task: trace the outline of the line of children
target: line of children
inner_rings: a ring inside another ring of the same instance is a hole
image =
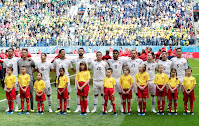
[[[172,100],[174,100],[174,115],[177,115],[177,104],[176,100],[178,100],[178,92],[179,80],[177,76],[177,71],[173,67],[171,70],[170,76],[168,79],[166,74],[163,73],[163,65],[158,65],[158,72],[155,76],[154,84],[156,85],[156,95],[158,99],[158,111],[157,115],[164,115],[165,100],[166,92],[166,83],[169,87],[167,97],[169,101],[169,111],[168,115],[172,115],[171,111],[172,105]],[[81,111],[81,115],[86,115],[87,103],[87,99],[89,90],[90,72],[87,70],[87,66],[85,62],[81,62],[79,70],[76,75],[75,79],[77,86],[78,91],[77,93],[80,97]],[[149,80],[149,76],[146,72],[146,65],[143,64],[139,66],[139,73],[137,74],[135,79],[137,87],[138,93],[140,112],[138,115],[145,115],[146,109],[146,98],[149,98],[148,87]],[[123,106],[124,112],[120,115],[126,115],[124,114],[130,115],[132,94],[133,80],[132,76],[129,75],[130,71],[129,68],[124,68],[123,71],[124,75],[120,76],[120,83],[122,91]],[[183,95],[184,107],[185,113],[184,111],[183,115],[187,115],[187,107],[188,99],[190,99],[190,107],[191,111],[190,114],[194,116],[193,109],[193,103],[195,100],[194,90],[196,83],[196,79],[191,75],[192,71],[191,67],[186,70],[186,76],[183,80],[182,85],[184,90]],[[114,113],[115,117],[117,115],[116,111],[116,107],[114,102],[115,98],[114,96],[115,92],[115,87],[116,83],[114,78],[111,76],[113,72],[111,68],[108,68],[106,73],[107,77],[103,80],[104,98],[105,102],[104,107],[104,111],[101,115],[105,115],[107,107],[108,101],[109,99],[113,106]],[[56,79],[57,89],[57,99],[60,99],[60,107],[61,111],[57,114],[62,115],[60,114],[66,115],[66,110],[68,95],[67,87],[68,85],[68,77],[64,75],[65,69],[61,67],[59,71],[61,75]],[[21,106],[22,112],[19,113],[19,115],[24,114],[24,99],[26,99],[27,105],[27,110],[26,115],[31,114],[29,113],[30,97],[30,89],[29,91],[30,76],[26,72],[26,66],[21,68],[22,73],[19,77],[20,94],[21,102]],[[6,97],[8,101],[9,110],[6,114],[13,114],[13,108],[14,104],[13,100],[16,100],[16,95],[14,86],[15,86],[16,79],[14,75],[12,75],[13,69],[9,67],[7,70],[7,76],[5,77],[5,81]],[[38,101],[38,114],[44,114],[44,101],[46,100],[44,92],[45,87],[45,83],[42,79],[42,74],[38,72],[34,87],[36,95],[36,101]],[[126,114],[126,99],[128,103],[128,110]],[[64,110],[63,112],[62,105],[62,100],[64,100]],[[162,102],[162,108],[160,107]]]

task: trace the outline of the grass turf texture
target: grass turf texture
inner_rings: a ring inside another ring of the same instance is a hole
[[[0,103],[0,124],[4,126],[5,125],[16,125],[14,126],[23,125],[49,125],[47,126],[54,125],[116,125],[114,126],[123,125],[153,125],[151,126],[160,125],[167,125],[165,126],[172,125],[197,125],[199,122],[198,120],[199,116],[199,111],[198,107],[199,107],[198,95],[199,89],[198,84],[195,89],[195,94],[196,100],[194,103],[194,116],[186,115],[188,116],[183,116],[184,108],[184,104],[182,100],[183,98],[182,92],[179,93],[178,108],[178,116],[171,115],[173,116],[168,116],[166,112],[164,116],[159,116],[151,112],[151,97],[147,101],[147,109],[146,116],[138,116],[136,109],[137,105],[136,104],[135,96],[134,94],[131,107],[132,111],[130,116],[125,115],[125,116],[120,115],[120,101],[119,96],[116,92],[116,100],[115,100],[117,112],[118,112],[118,116],[113,116],[113,113],[108,113],[107,115],[101,116],[100,115],[102,107],[101,106],[101,96],[99,96],[98,102],[97,113],[88,113],[87,116],[79,116],[79,113],[72,112],[76,109],[76,94],[74,91],[74,78],[76,77],[71,77],[71,86],[72,90],[71,95],[71,113],[67,113],[67,115],[58,115],[55,113],[48,113],[48,103],[49,102],[45,101],[45,111],[44,115],[37,115],[36,112],[29,115],[19,115],[15,112],[14,115],[9,115],[5,114],[5,109],[7,109],[7,102],[5,101]],[[53,89],[52,98],[52,109],[55,111],[57,108],[56,92],[56,88],[52,84],[52,91]],[[90,111],[92,110],[93,106],[93,98],[92,79],[90,85],[89,99]],[[189,59],[188,61],[190,67],[199,67],[199,59]],[[3,99],[5,98],[5,93],[1,87],[0,92],[0,98]],[[199,68],[193,68],[193,74],[199,74]],[[51,72],[51,81],[55,80],[55,72]],[[35,100],[34,105],[34,109],[37,110],[37,104]],[[196,80],[199,81],[199,75],[195,75]],[[73,75],[74,73],[70,71],[70,75]],[[157,109],[157,102],[156,104],[156,111]],[[108,109],[111,107],[108,105]],[[34,77],[35,75],[37,73],[34,73]],[[20,103],[19,106],[20,109]],[[26,109],[26,103],[25,106]],[[92,71],[91,74],[92,76]],[[165,110],[166,111],[166,107]]]

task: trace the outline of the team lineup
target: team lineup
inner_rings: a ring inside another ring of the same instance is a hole
[[[28,49],[24,48],[22,50],[22,57],[20,58],[13,56],[13,49],[8,49],[8,58],[4,60],[3,65],[5,77],[5,83],[6,97],[8,101],[8,105],[7,114],[14,114],[14,100],[15,102],[15,112],[20,112],[17,114],[29,114],[34,111],[33,105],[34,101],[33,91],[36,94],[35,99],[37,102],[38,107],[37,114],[44,114],[44,102],[47,96],[49,112],[53,112],[51,107],[52,101],[51,93],[52,93],[50,81],[50,71],[55,70],[56,74],[57,100],[57,108],[56,113],[66,115],[66,112],[70,112],[70,100],[76,99],[70,97],[71,88],[70,85],[69,69],[76,73],[75,82],[75,91],[77,94],[76,100],[77,104],[77,108],[74,112],[82,111],[80,115],[86,115],[90,112],[88,104],[89,100],[88,91],[89,93],[90,71],[93,70],[93,88],[94,98],[93,96],[94,107],[91,113],[97,112],[98,95],[101,94],[102,106],[102,113],[99,115],[105,115],[109,112],[114,112],[115,117],[117,115],[116,111],[115,98],[116,92],[119,93],[121,106],[120,107],[121,115],[131,115],[131,105],[132,93],[136,94],[136,98],[138,115],[145,115],[147,105],[146,101],[150,94],[151,96],[152,112],[158,115],[164,115],[165,109],[165,97],[167,97],[167,101],[168,115],[177,114],[178,93],[183,92],[184,110],[183,115],[187,115],[188,109],[188,101],[190,101],[190,114],[194,116],[193,109],[193,102],[195,101],[194,90],[196,83],[195,77],[191,76],[192,70],[188,65],[188,63],[186,59],[182,57],[182,52],[181,48],[177,48],[176,51],[177,57],[174,57],[170,60],[166,59],[168,55],[166,51],[161,51],[161,60],[155,61],[152,53],[147,53],[147,61],[144,61],[138,58],[136,50],[131,50],[131,58],[124,60],[118,58],[119,54],[119,50],[113,50],[113,59],[102,60],[102,52],[96,52],[96,60],[93,61],[84,57],[84,49],[80,48],[78,52],[80,57],[70,60],[65,58],[65,50],[63,49],[59,50],[59,54],[51,63],[46,61],[47,54],[43,53],[41,55],[41,62],[35,65],[34,61],[30,58],[27,57],[28,53]],[[37,72],[37,80],[34,82],[33,72]],[[156,100],[155,95],[157,97],[158,113],[155,109]],[[18,109],[19,98],[21,98],[21,109],[19,110]],[[110,100],[111,108],[107,111],[108,100]],[[27,103],[27,110],[25,113],[24,104],[25,100]],[[172,110],[172,101],[174,101],[174,110]],[[75,68],[71,65],[75,63]],[[157,70],[158,74],[154,74]]]

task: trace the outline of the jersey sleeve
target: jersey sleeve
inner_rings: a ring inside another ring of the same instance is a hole
[[[50,69],[53,70],[54,69],[54,65],[51,63],[50,64]]]
[[[4,83],[7,83],[7,75],[4,80]]]
[[[121,75],[119,82],[120,83],[122,83],[122,77]]]
[[[105,78],[103,81],[103,85],[105,85]]]
[[[44,89],[46,87],[45,84],[44,80],[42,83],[44,84],[42,85]]]
[[[185,85],[185,78],[183,78],[182,85]]]
[[[157,84],[157,75],[155,75],[154,84]]]
[[[13,75],[14,79],[13,81],[16,82],[16,77],[14,76]]]
[[[116,85],[115,79],[113,77],[113,85]]]
[[[149,74],[147,72],[146,79],[148,82],[150,79]]]
[[[58,83],[58,79],[59,77],[56,78],[56,83]]]
[[[93,67],[93,63],[92,61],[89,67],[91,69],[93,69],[94,65]]]
[[[185,65],[185,69],[189,68],[188,67],[188,61],[185,59],[186,60]]]
[[[132,85],[133,81],[133,77],[131,75],[131,79],[130,80]]]
[[[194,77],[193,84],[195,85],[196,83],[197,85],[196,80]]]
[[[28,82],[30,82],[30,75],[28,75]]]
[[[79,80],[79,70],[76,75],[75,80]]]
[[[138,79],[138,74],[136,74],[135,82],[136,81],[137,83]]]
[[[90,73],[91,72],[87,71],[88,75],[87,73],[87,79],[90,79]]]
[[[70,82],[69,81],[68,77],[66,75],[66,83]]]

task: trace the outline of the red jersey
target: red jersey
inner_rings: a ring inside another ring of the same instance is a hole
[[[123,56],[123,52],[122,49],[119,53],[119,57]]]
[[[111,56],[107,55],[104,55],[102,58],[102,60],[106,60],[111,59]]]
[[[167,50],[166,49],[165,47],[161,49],[162,52]]]
[[[156,59],[160,59],[159,58],[161,54],[161,51],[159,51],[154,55],[156,55]]]
[[[110,47],[109,52],[113,52],[113,49],[111,48]]]
[[[4,53],[0,53],[0,58],[2,59],[6,59],[7,57]]]
[[[96,50],[92,53],[97,53],[97,50]]]
[[[78,51],[76,50],[72,53],[74,54],[78,54]]]
[[[146,53],[143,53],[139,58],[143,60],[144,61],[148,60],[147,59],[147,57]]]
[[[59,49],[56,49],[55,52],[55,54],[59,54]]]
[[[169,49],[167,53],[168,53],[168,56],[171,56],[172,50],[173,49]]]

